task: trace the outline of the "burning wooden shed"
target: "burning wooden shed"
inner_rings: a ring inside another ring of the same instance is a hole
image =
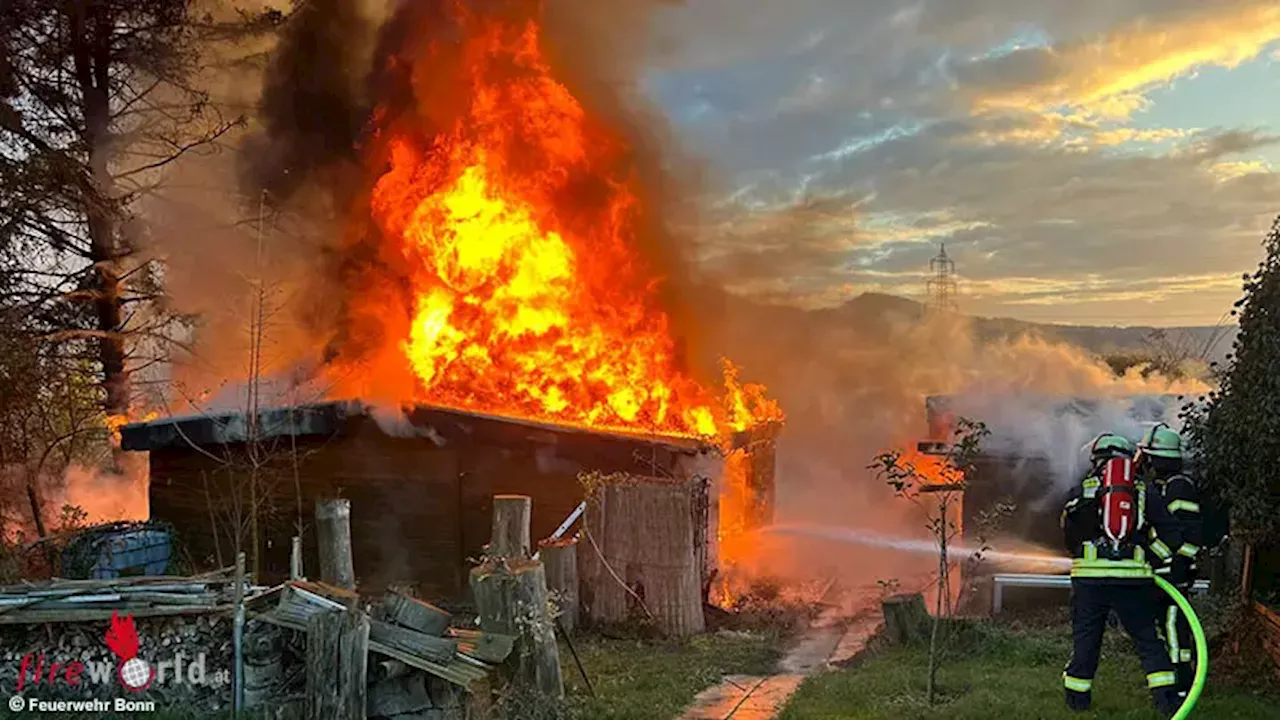
[[[391,421],[359,401],[341,401],[240,413],[170,418],[125,426],[121,432],[123,449],[150,452],[150,517],[172,523],[196,565],[221,566],[231,561],[238,526],[251,561],[256,547],[258,582],[275,582],[288,577],[291,540],[301,523],[305,567],[318,567],[311,511],[318,498],[349,498],[356,576],[363,592],[409,586],[423,596],[447,602],[465,600],[470,559],[480,557],[490,534],[491,498],[498,493],[533,497],[532,534],[535,539],[549,537],[585,498],[578,474],[587,471],[681,478],[704,475],[710,483],[705,579],[716,572],[718,539],[725,527],[755,527],[773,520],[775,423],[737,434],[723,447],[698,439],[636,435],[491,416],[419,405]]]

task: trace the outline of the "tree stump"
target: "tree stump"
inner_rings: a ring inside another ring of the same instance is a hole
[[[923,641],[929,637],[931,619],[928,613],[921,593],[895,595],[882,600],[882,606],[885,623],[885,637],[891,645],[905,645]]]
[[[526,560],[491,560],[471,571],[470,582],[482,631],[516,636],[516,648],[508,662],[510,672],[519,684],[538,689],[542,694],[562,699],[564,691],[553,619],[548,610],[548,593],[544,566],[540,561]]]
[[[576,627],[579,613],[578,592],[579,582],[577,568],[577,540],[573,539],[544,540],[540,545],[540,558],[544,565],[548,591],[554,595],[560,611],[560,622],[565,632],[573,632]]]
[[[317,533],[320,568],[320,579],[324,582],[349,590],[355,590],[355,579],[350,528],[350,501],[346,499],[321,499],[316,502]]]
[[[487,556],[512,559],[531,557],[530,527],[531,523],[531,497],[519,495],[494,495],[493,500],[493,511],[491,537]]]
[[[630,477],[618,482],[608,483],[596,488],[587,505],[583,534],[591,533],[579,543],[591,546],[579,552],[588,555],[587,615],[593,622],[618,623],[635,616],[651,616],[661,631],[673,637],[684,637],[705,631],[700,543],[705,538],[706,506],[707,480],[699,477],[683,480],[648,477]]]
[[[368,643],[370,626],[367,616],[356,610],[317,613],[308,620],[306,670],[307,720],[366,720]]]

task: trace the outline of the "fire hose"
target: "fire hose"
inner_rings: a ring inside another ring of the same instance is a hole
[[[1207,641],[1201,623],[1186,597],[1174,586],[1159,576],[1154,576],[1155,584],[1172,599],[1187,620],[1192,632],[1195,646],[1196,668],[1192,686],[1182,704],[1174,716],[1172,720],[1185,720],[1192,712],[1202,692],[1207,677],[1208,667],[1208,650]]]

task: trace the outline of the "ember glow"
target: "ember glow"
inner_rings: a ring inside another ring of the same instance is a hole
[[[682,369],[668,314],[658,303],[658,278],[637,251],[646,211],[625,140],[603,123],[594,120],[552,72],[540,49],[537,2],[507,3],[499,16],[454,3],[450,12],[460,32],[430,46],[416,59],[413,76],[418,106],[394,116],[385,108],[379,114],[374,156],[381,175],[373,188],[369,206],[384,257],[404,271],[407,293],[372,292],[357,312],[387,327],[383,339],[412,370],[415,401],[478,412],[584,426],[678,436],[716,436],[782,417],[762,387],[738,383],[734,367],[726,361],[723,393],[712,392]],[[390,318],[408,311],[400,328]],[[391,307],[398,298],[407,311]]]

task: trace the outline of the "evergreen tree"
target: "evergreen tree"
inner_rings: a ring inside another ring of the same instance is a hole
[[[1273,541],[1280,530],[1280,218],[1276,219],[1264,242],[1265,257],[1253,274],[1244,275],[1243,296],[1236,304],[1240,330],[1219,389],[1208,396],[1206,405],[1188,412],[1187,433],[1200,470],[1209,488],[1229,503],[1232,510],[1232,534],[1249,542]]]

